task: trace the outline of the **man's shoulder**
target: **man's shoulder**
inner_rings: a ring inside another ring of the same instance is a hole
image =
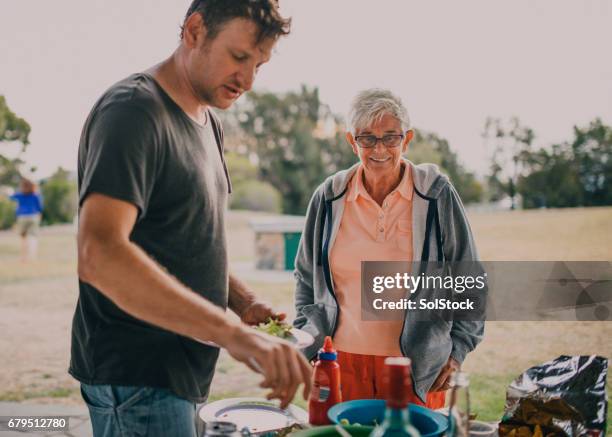
[[[165,110],[167,103],[159,86],[150,75],[143,73],[135,73],[117,82],[108,88],[99,99],[94,110],[101,111],[109,110],[138,111],[144,112],[151,116],[155,117]]]

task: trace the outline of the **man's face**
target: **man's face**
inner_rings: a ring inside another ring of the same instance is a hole
[[[347,133],[347,139],[351,145],[354,153],[360,158],[362,164],[368,173],[379,175],[387,173],[391,173],[399,168],[401,160],[401,156],[407,149],[409,141],[412,139],[413,131],[402,132],[400,121],[394,116],[386,113],[380,120],[363,129],[358,129],[354,137],[351,133]],[[380,138],[387,136],[397,136],[398,142],[397,147],[386,147],[381,140],[378,140],[375,147],[371,148],[366,148],[360,147],[358,143],[360,136],[369,136],[371,135]],[[400,140],[399,135],[405,135]]]
[[[259,68],[270,59],[276,40],[272,38],[267,38],[256,44],[257,26],[253,21],[240,18],[233,19],[224,24],[213,40],[207,39],[200,16],[198,21],[203,31],[196,34],[186,35],[186,42],[189,52],[186,64],[187,75],[194,91],[202,103],[222,109],[228,108],[243,93],[251,89],[256,75]]]

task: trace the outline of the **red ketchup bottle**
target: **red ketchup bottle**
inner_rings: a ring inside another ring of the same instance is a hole
[[[309,401],[309,423],[312,425],[325,425],[331,423],[327,415],[329,408],[338,403],[342,402],[340,387],[340,367],[337,361],[337,356],[336,352],[333,348],[331,337],[327,336],[325,339],[323,348],[318,351],[318,360],[314,365],[313,386]]]

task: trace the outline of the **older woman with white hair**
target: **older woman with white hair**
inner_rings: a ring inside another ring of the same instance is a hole
[[[352,167],[330,176],[315,192],[311,200],[296,260],[296,318],[293,324],[315,336],[315,343],[303,351],[312,360],[326,337],[332,335],[340,363],[343,400],[384,397],[382,375],[384,359],[390,356],[409,356],[413,364],[413,392],[411,401],[432,408],[443,407],[451,375],[481,340],[485,323],[477,321],[425,322],[417,320],[410,311],[406,311],[402,320],[363,321],[361,315],[361,261],[448,261],[477,260],[473,237],[459,196],[447,177],[441,174],[434,164],[415,165],[402,157],[414,135],[407,111],[399,98],[387,90],[371,89],[359,93],[353,101],[349,118],[350,130],[345,137],[360,161]]]

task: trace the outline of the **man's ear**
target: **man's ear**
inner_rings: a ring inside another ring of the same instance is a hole
[[[358,147],[352,133],[351,132],[347,132],[345,136],[348,143],[350,144],[355,155],[359,156],[358,149]]]
[[[199,12],[194,12],[185,21],[183,29],[183,43],[189,48],[193,48],[200,47],[203,42],[206,38],[207,32],[202,16]]]

